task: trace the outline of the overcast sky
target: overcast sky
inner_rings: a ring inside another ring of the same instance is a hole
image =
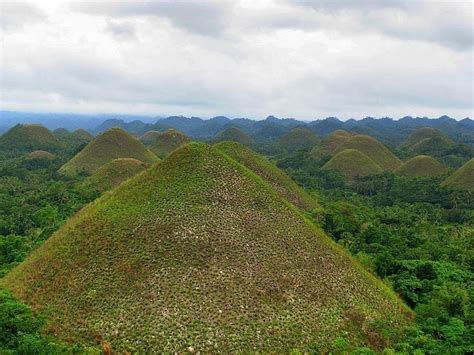
[[[473,117],[473,1],[360,0],[356,1],[279,1],[275,0],[221,1],[42,1],[21,2],[1,0],[0,41],[0,110],[97,113],[125,113],[158,115],[217,116],[264,118],[268,115],[311,119],[335,116],[343,118],[382,117],[424,116],[435,117],[445,114],[458,118]]]

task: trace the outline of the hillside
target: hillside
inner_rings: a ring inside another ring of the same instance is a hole
[[[148,145],[149,150],[158,156],[158,157],[163,158],[179,147],[191,141],[191,138],[181,132],[174,129],[169,129],[159,135],[155,135],[154,141]],[[147,139],[152,139],[149,134]]]
[[[443,182],[441,185],[449,187],[465,189],[474,189],[474,158],[471,158],[470,160],[458,169]]]
[[[342,172],[348,181],[352,181],[356,177],[361,177],[379,173],[383,171],[381,167],[365,154],[355,149],[346,149],[338,153],[327,162],[322,168],[326,170],[336,170]]]
[[[313,147],[309,155],[315,159],[321,159],[321,158],[334,155],[334,153],[339,145],[351,138],[353,134],[344,130],[336,130],[327,136],[323,138],[319,144]]]
[[[252,138],[239,129],[235,127],[231,127],[219,132],[215,137],[213,142],[232,141],[237,142],[244,145],[249,146],[252,144]]]
[[[54,159],[55,155],[49,152],[42,150],[38,150],[31,152],[27,155],[28,159],[41,160],[49,160]]]
[[[443,134],[437,129],[429,127],[422,127],[413,131],[400,146],[400,148],[410,148],[422,141],[422,140],[430,138],[442,136]]]
[[[424,155],[420,155],[413,158],[402,164],[399,168],[395,170],[395,173],[402,176],[410,177],[433,176],[443,175],[441,174],[447,173],[448,169],[447,167],[433,158],[429,156]]]
[[[153,130],[145,132],[139,139],[145,146],[147,146],[155,142],[157,139],[163,132]]]
[[[32,124],[18,124],[0,136],[0,150],[30,152],[36,150],[57,151],[64,147],[59,140],[46,128],[40,125]]]
[[[366,155],[371,159],[384,170],[392,171],[399,167],[401,163],[400,159],[393,154],[387,147],[375,139],[369,136],[363,135],[356,135],[339,145],[335,152],[338,153],[344,150],[349,149],[354,149],[358,150]]]
[[[311,131],[307,128],[303,127],[295,127],[286,134],[277,140],[277,145],[282,149],[286,151],[294,151],[304,149],[309,149],[315,146],[319,142],[319,138]]]
[[[83,129],[78,129],[70,133],[67,129],[60,128],[53,131],[54,136],[62,142],[67,146],[74,149],[84,145],[92,141],[94,138],[90,133]]]
[[[85,184],[93,187],[99,191],[104,191],[109,190],[117,186],[124,181],[139,173],[147,168],[148,165],[136,159],[130,158],[117,158],[103,165],[98,169],[89,177],[85,180]]]
[[[308,210],[317,207],[317,202],[311,197],[289,177],[283,172],[262,156],[241,144],[236,142],[227,142],[216,143],[215,148],[243,165],[261,177],[268,183],[281,195],[296,206],[304,210]]]
[[[195,351],[204,353],[217,352],[289,352],[293,349],[327,352],[337,336],[345,336],[354,344],[369,344],[379,350],[384,341],[373,322],[385,322],[396,328],[404,318],[401,311],[405,310],[393,293],[358,264],[259,177],[243,166],[208,145],[193,143],[180,148],[164,160],[126,182],[89,205],[71,219],[0,282],[13,291],[14,295],[38,311],[47,311],[49,329],[63,339],[90,344],[107,341],[115,352],[150,353]]]
[[[142,143],[125,131],[119,128],[112,128],[98,136],[69,161],[60,168],[59,172],[65,175],[71,175],[83,172],[91,174],[104,164],[118,158],[133,158],[141,161],[145,163],[152,163],[159,160],[156,156],[144,147]]]

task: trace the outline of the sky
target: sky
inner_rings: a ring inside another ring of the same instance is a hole
[[[302,119],[316,119],[331,116],[343,118],[423,116],[438,117],[445,114],[458,119],[473,117],[473,1],[359,0],[286,1],[282,0],[186,1],[77,1],[37,0],[28,2],[0,0],[0,109],[35,112],[118,113],[165,116],[174,115],[209,117],[220,115],[261,119],[269,115]]]

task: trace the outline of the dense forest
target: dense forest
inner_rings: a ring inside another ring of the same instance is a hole
[[[382,323],[374,325],[386,340],[378,342],[378,346],[362,346],[349,337],[338,336],[333,342],[330,352],[366,354],[381,352],[388,354],[465,354],[474,352],[474,191],[471,186],[474,180],[471,161],[473,156],[472,131],[464,130],[462,135],[454,139],[452,132],[435,131],[416,139],[415,126],[403,132],[403,138],[395,128],[373,136],[387,144],[379,149],[378,142],[367,141],[376,148],[355,145],[353,136],[370,135],[367,131],[359,132],[357,126],[335,144],[327,138],[342,126],[336,125],[319,136],[306,127],[297,126],[297,132],[277,122],[265,128],[268,135],[263,139],[263,131],[250,133],[233,127],[230,131],[221,129],[205,141],[212,143],[231,140],[245,145],[265,156],[277,167],[290,176],[317,204],[304,212],[305,216],[322,229],[369,271],[395,292],[412,311],[411,320],[401,328]],[[91,179],[98,167],[113,159],[133,158],[144,163],[134,172],[113,170],[111,175],[124,174],[123,181],[147,167],[158,157],[148,158],[155,152],[162,159],[192,139],[174,131],[166,131],[170,127],[153,125],[152,129],[161,132],[141,140],[143,147],[135,140],[134,156],[109,155],[92,170],[81,170],[77,163],[82,159],[90,163],[91,157],[84,158],[85,153],[96,154],[90,138],[61,131],[37,140],[47,145],[23,146],[6,133],[0,143],[0,277],[5,276],[82,208],[99,197],[108,186]],[[16,299],[7,288],[2,288],[0,295],[0,353],[94,353],[111,351],[106,340],[95,347],[66,341],[45,330],[49,317]],[[410,159],[421,155],[433,158],[435,162],[424,160],[430,166],[411,170],[410,165],[403,167]],[[115,138],[106,141],[103,134],[95,142],[101,152],[112,154],[109,148]],[[345,168],[346,158],[360,159],[362,163]],[[75,174],[65,174],[64,169],[74,163]],[[363,173],[357,168],[364,164],[368,164]],[[120,142],[129,140],[125,133]],[[120,184],[114,180],[110,187]],[[372,155],[373,148],[380,154]],[[394,168],[388,163],[393,159]]]

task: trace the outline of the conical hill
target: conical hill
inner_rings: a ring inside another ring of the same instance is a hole
[[[227,141],[216,144],[215,148],[242,164],[268,182],[273,188],[290,202],[302,209],[309,210],[318,206],[317,202],[300,187],[287,175],[275,166],[269,161],[249,148],[239,143]]]
[[[310,153],[311,156],[316,159],[320,159],[326,156],[333,156],[338,146],[349,139],[354,136],[354,134],[344,130],[337,130],[322,139],[320,143],[313,148]]]
[[[217,142],[228,141],[232,141],[237,142],[244,145],[249,146],[252,144],[252,138],[248,135],[239,129],[235,127],[230,127],[220,132],[215,136],[214,141]]]
[[[31,152],[37,150],[43,150],[55,152],[65,147],[62,144],[48,129],[43,126],[35,124],[18,124],[0,136],[0,149],[3,150],[14,151]]]
[[[310,149],[316,145],[319,141],[319,137],[306,127],[295,127],[282,137],[278,139],[277,143],[279,147],[287,151],[294,151],[304,149]]]
[[[12,290],[16,297],[48,315],[50,329],[61,338],[91,344],[106,340],[116,352],[149,353],[197,351],[202,352],[288,352],[294,348],[306,352],[329,349],[337,336],[343,336],[350,330],[353,344],[368,344],[382,336],[372,324],[387,321],[394,327],[405,319],[400,311],[404,309],[395,296],[270,187],[264,180],[231,158],[208,145],[192,143],[180,148],[164,160],[127,181],[83,209],[0,282]]]
[[[104,164],[118,158],[133,158],[141,161],[145,163],[152,163],[159,160],[155,155],[144,147],[142,143],[121,128],[112,128],[103,133],[98,136],[70,160],[59,169],[60,173],[67,175],[71,175],[83,172],[91,174]]]
[[[429,156],[423,155],[419,155],[409,160],[402,165],[397,169],[395,171],[396,174],[408,177],[436,176],[444,174],[448,171],[447,167],[433,158]]]
[[[191,138],[176,129],[171,128],[157,135],[150,134],[146,136],[141,137],[148,141],[155,137],[154,141],[148,144],[149,149],[159,157],[163,158],[176,149],[185,144],[190,142]]]
[[[466,189],[474,189],[474,158],[472,158],[458,169],[443,182],[441,185],[455,188]]]
[[[381,173],[383,169],[365,154],[355,149],[346,149],[333,156],[323,167],[324,170],[336,170],[342,172],[346,179],[350,181],[357,177],[367,176],[373,174]]]

